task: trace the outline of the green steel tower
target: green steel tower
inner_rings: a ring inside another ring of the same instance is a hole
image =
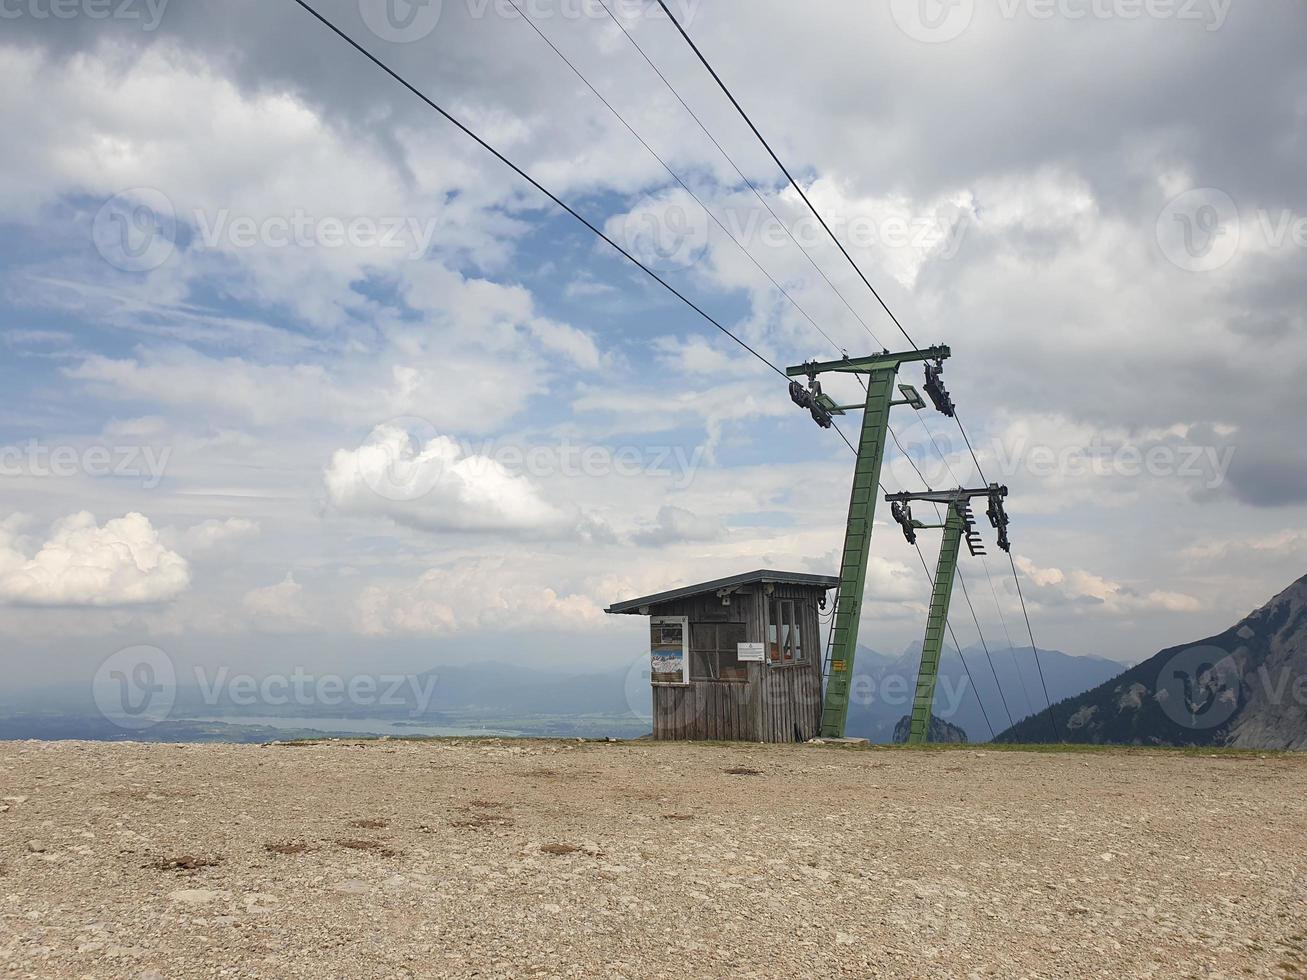
[[[900,524],[909,543],[915,544],[917,531],[934,528],[943,529],[943,538],[937,564],[910,724],[908,744],[925,744],[928,740],[933,704],[954,582],[964,536],[972,556],[985,554],[972,514],[971,501],[978,497],[989,498],[988,517],[998,532],[998,545],[1007,552],[1009,546],[1007,531],[1008,519],[1002,502],[1009,492],[1006,487],[992,485],[982,490],[957,489],[952,491],[892,494],[885,497],[891,503],[894,518]],[[911,505],[915,500],[947,505],[947,515],[943,524],[926,524],[912,518]]]
[[[797,380],[790,385],[795,403],[810,410],[815,421],[824,427],[831,427],[831,417],[861,408],[864,412],[860,435],[833,619],[823,670],[825,687],[820,736],[827,738],[843,738],[847,718],[849,689],[853,672],[874,519],[891,409],[897,405],[926,406],[919,393],[909,385],[898,385],[896,398],[896,380],[902,364],[927,361],[927,390],[939,411],[951,416],[954,408],[940,380],[943,361],[952,355],[947,345],[932,348],[820,363],[814,362],[787,369],[791,378],[808,377],[807,390]],[[866,404],[840,406],[821,391],[818,375],[831,373],[865,375]]]

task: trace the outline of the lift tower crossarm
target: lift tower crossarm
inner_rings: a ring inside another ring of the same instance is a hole
[[[924,349],[823,362],[811,362],[787,369],[787,376],[813,378],[822,373],[863,374],[867,376],[863,421],[857,453],[839,580],[824,667],[825,688],[820,733],[825,738],[843,738],[847,719],[849,690],[852,678],[875,512],[880,492],[880,481],[891,408],[897,394],[895,383],[899,369],[903,364],[926,361],[941,362],[951,356],[950,348],[942,345]]]
[[[996,493],[1004,497],[1008,495],[1008,487],[992,484],[986,489],[909,492],[887,494],[885,498],[887,502],[909,503],[918,501],[945,504],[951,504],[970,500],[979,497],[989,497]]]
[[[929,348],[897,353],[886,351],[881,354],[860,358],[846,358],[838,361],[824,362],[812,362],[787,369],[787,375],[791,377],[801,377],[827,373],[871,373],[878,370],[888,369],[895,371],[905,363],[934,360],[941,361],[951,356],[951,350],[946,344]]]

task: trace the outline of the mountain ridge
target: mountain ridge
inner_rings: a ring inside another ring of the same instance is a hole
[[[1093,689],[1053,705],[1059,737],[1071,742],[1187,746],[1222,746],[1259,749],[1307,749],[1307,576],[1302,577],[1225,631],[1201,640],[1168,648]],[[1047,718],[1042,733],[1027,718],[997,735],[996,742],[1048,741]]]

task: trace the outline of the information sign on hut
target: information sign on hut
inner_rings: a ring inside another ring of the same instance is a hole
[[[825,608],[827,592],[838,587],[838,578],[800,573],[758,571],[613,604],[607,613],[649,616],[654,738],[677,740],[734,740],[776,742],[804,741],[818,736],[822,699],[820,612]]]

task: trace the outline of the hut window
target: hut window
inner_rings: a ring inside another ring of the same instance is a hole
[[[773,663],[788,663],[804,661],[799,613],[800,607],[794,600],[784,599],[775,599],[769,605],[768,642],[769,660]]]
[[[692,678],[696,680],[712,680],[747,681],[747,668],[738,659],[738,645],[746,640],[745,624],[739,623],[696,623],[691,625],[691,644]]]

